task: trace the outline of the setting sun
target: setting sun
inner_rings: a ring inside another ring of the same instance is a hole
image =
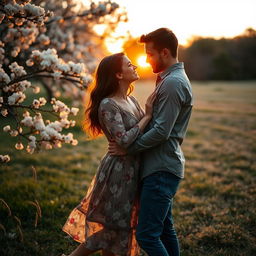
[[[139,57],[138,56],[137,63],[137,64],[141,67],[145,68],[150,66],[146,61],[146,56],[144,55]]]

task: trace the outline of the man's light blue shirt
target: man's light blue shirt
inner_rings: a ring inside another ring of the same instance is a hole
[[[146,128],[144,134],[137,138],[137,139],[132,145],[128,147],[128,153],[133,154],[141,152],[142,161],[141,162],[141,179],[158,171],[166,171],[174,174],[181,178],[184,178],[184,171],[185,159],[180,146],[185,136],[192,109],[192,90],[190,82],[185,72],[183,63],[176,63],[168,68],[160,74],[161,80],[156,86],[157,96],[154,103],[152,120],[151,121]]]

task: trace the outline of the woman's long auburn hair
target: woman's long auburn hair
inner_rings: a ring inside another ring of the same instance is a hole
[[[108,96],[113,95],[118,91],[119,81],[115,74],[122,72],[122,68],[124,53],[118,53],[106,57],[102,59],[98,66],[95,77],[95,81],[92,85],[88,90],[90,95],[89,102],[88,106],[85,109],[85,117],[83,125],[83,129],[86,133],[90,139],[96,138],[103,133],[99,120],[98,111],[101,101]],[[131,84],[128,94],[132,92],[133,88]]]

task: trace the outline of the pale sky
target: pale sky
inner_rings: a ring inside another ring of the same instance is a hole
[[[176,34],[181,44],[185,44],[190,37],[196,35],[202,36],[223,37],[232,37],[242,33],[246,28],[251,27],[256,29],[256,0],[174,0],[115,0],[115,2],[125,7],[128,13],[129,21],[125,26],[121,26],[119,30],[122,33],[126,28],[129,29],[132,35],[137,37],[142,34],[150,32],[160,27],[168,27]]]

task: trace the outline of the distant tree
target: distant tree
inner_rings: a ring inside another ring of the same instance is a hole
[[[184,61],[186,66],[186,70],[190,78],[196,80],[204,80],[215,79],[215,80],[256,79],[255,58],[256,60],[256,31],[249,27],[243,34],[231,39],[221,38],[223,39],[203,38],[197,37],[191,43],[189,47],[181,49],[180,60]]]
[[[248,28],[243,34],[236,37],[232,40],[233,46],[233,50],[232,54],[233,60],[236,66],[235,73],[235,79],[256,79],[256,71],[255,67],[256,53],[256,31],[251,28]]]
[[[186,67],[186,69],[191,79],[200,80],[205,80],[212,76],[213,69],[212,64],[213,56],[214,56],[217,49],[216,50],[215,40],[210,38],[197,38],[185,51],[184,55],[184,59]]]
[[[232,65],[232,61],[230,57],[231,56],[224,52],[222,53],[213,58],[213,65],[214,71],[211,77],[210,77],[211,79],[224,80],[232,80],[234,77],[234,70]]]

